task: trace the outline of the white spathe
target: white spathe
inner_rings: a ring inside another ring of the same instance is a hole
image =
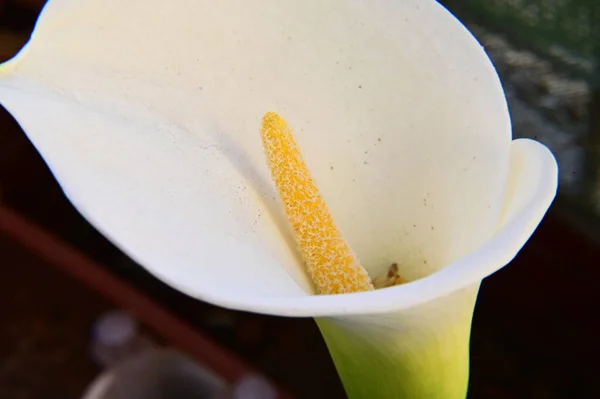
[[[557,172],[554,158],[546,148],[530,140],[517,140],[512,144],[508,194],[499,232],[478,250],[424,280],[428,282],[418,288],[431,291],[421,294],[432,299],[422,302],[418,292],[412,291],[413,299],[398,295],[388,297],[389,301],[399,300],[416,306],[397,306],[393,303],[382,311],[372,309],[371,314],[344,314],[317,320],[344,385],[350,398],[407,398],[464,399],[467,391],[469,372],[469,344],[471,321],[480,280],[511,259],[531,234],[544,214],[556,191]],[[464,287],[453,291],[448,287]],[[468,281],[476,281],[469,285],[463,285]],[[417,285],[411,282],[407,287]]]
[[[505,100],[496,72],[479,44],[461,24],[433,0],[378,1],[184,0],[49,0],[29,43],[16,58],[0,67],[0,102],[14,115],[50,167],[74,206],[100,231],[153,274],[191,296],[225,307],[286,316],[342,316],[401,312],[473,286],[510,261],[527,240],[550,205],[556,191],[556,162],[545,146],[529,140],[511,141],[511,128]],[[395,261],[411,283],[368,293],[316,297],[305,273],[267,169],[259,134],[260,119],[266,111],[276,111],[288,120],[308,165],[340,229],[373,278]]]

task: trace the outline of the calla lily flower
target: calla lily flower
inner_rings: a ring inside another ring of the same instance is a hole
[[[557,191],[557,165],[545,146],[529,139],[513,140],[505,98],[495,70],[480,45],[460,22],[434,0],[374,1],[188,0],[49,0],[28,43],[15,58],[0,66],[0,102],[12,113],[42,155],[73,205],[103,234],[154,275],[188,295],[223,307],[280,316],[316,318],[350,398],[464,398],[467,388],[470,323],[480,281],[511,261],[541,221]],[[405,283],[385,288],[345,294],[318,295],[298,251],[269,170],[259,132],[263,115],[271,110],[286,117],[304,160],[338,228],[372,280],[383,274],[394,264]]]

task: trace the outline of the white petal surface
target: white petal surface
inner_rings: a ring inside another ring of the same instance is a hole
[[[28,46],[10,63],[0,67],[0,101],[12,112],[51,167],[71,201],[103,233],[154,274],[192,296],[224,306],[269,313],[293,315],[331,315],[403,307],[435,297],[438,288],[451,292],[475,276],[484,277],[522,245],[526,230],[501,242],[502,256],[463,266],[461,258],[481,247],[494,233],[504,202],[510,157],[510,128],[504,97],[496,74],[483,51],[463,26],[434,1],[236,1],[50,0]],[[260,118],[265,111],[279,111],[288,121],[336,221],[373,277],[395,261],[400,264],[403,275],[411,279],[430,276],[402,287],[348,296],[315,297],[296,254],[269,177],[258,132]],[[541,210],[522,222],[520,209],[507,212],[528,228],[537,225],[547,206],[538,192],[526,192],[519,201],[541,201],[531,205]],[[540,164],[539,176],[552,174]],[[441,273],[429,274],[457,261]]]

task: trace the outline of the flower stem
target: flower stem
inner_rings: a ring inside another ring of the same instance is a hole
[[[467,391],[469,371],[469,341],[472,314],[477,288],[471,288],[421,306],[394,314],[346,317],[342,318],[320,318],[316,321],[324,337],[349,399],[405,398],[410,399],[464,399]]]

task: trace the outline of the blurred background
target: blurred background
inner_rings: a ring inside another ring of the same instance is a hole
[[[312,320],[277,318],[224,310],[185,297],[153,278],[98,234],[68,203],[46,166],[12,117],[0,106],[0,350],[0,398],[80,398],[102,370],[130,353],[156,348],[176,348],[191,364],[169,358],[180,367],[194,367],[207,371],[218,384],[238,384],[252,374],[268,385],[259,397],[344,398],[344,392],[320,334]],[[481,42],[497,68],[507,94],[515,137],[530,137],[545,143],[555,154],[560,166],[560,194],[535,235],[511,264],[484,281],[474,316],[472,344],[472,369],[469,398],[600,398],[599,369],[600,348],[600,284],[600,0],[447,0],[441,2],[460,18]],[[27,40],[44,0],[0,0],[0,61],[11,58]]]

